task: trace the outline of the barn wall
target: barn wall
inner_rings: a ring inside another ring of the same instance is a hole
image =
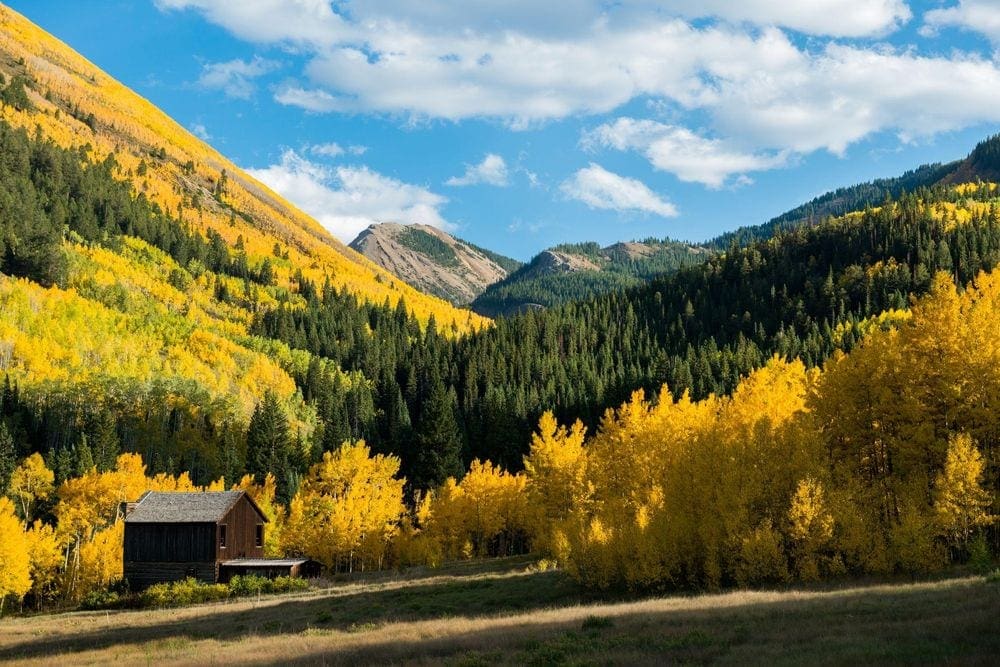
[[[142,562],[124,561],[124,577],[132,590],[142,590],[154,584],[177,581],[192,577],[204,583],[214,583],[217,578],[217,564],[212,562]]]
[[[193,563],[202,562],[213,562],[215,558],[215,526],[209,523],[199,524],[173,524],[131,523],[126,522],[124,538],[124,561],[143,562]]]
[[[215,551],[215,559],[220,561],[245,558],[263,558],[263,547],[256,547],[256,525],[261,524],[267,528],[264,517],[260,515],[245,494],[230,510],[227,514],[218,524],[227,526],[227,546],[223,549],[219,544],[219,530],[216,528]]]

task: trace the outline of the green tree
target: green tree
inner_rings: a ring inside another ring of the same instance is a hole
[[[446,390],[439,377],[433,373],[429,395],[424,405],[416,431],[416,445],[415,460],[412,483],[416,489],[427,489],[437,487],[449,477],[460,478],[463,472],[462,455],[462,439],[455,414],[455,403],[454,394]]]
[[[268,473],[272,473],[278,481],[278,497],[286,501],[288,467],[291,441],[287,417],[276,395],[269,390],[257,406],[250,421],[247,433],[247,471],[259,480],[263,480]]]

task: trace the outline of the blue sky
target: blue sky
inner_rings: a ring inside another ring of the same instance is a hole
[[[829,189],[964,156],[976,142],[1000,128],[1000,1],[991,0],[811,0],[792,3],[767,0],[562,0],[484,0],[474,3],[389,0],[108,0],[12,0],[9,5],[64,41],[309,212],[345,242],[372,221],[422,222],[440,226],[478,244],[523,259],[554,243],[593,240],[603,243],[654,236],[699,241],[741,225],[759,223]]]

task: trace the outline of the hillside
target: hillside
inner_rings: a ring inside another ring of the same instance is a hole
[[[707,246],[723,251],[733,244],[744,245],[755,240],[767,239],[781,231],[791,229],[802,224],[815,224],[829,217],[836,217],[871,206],[877,206],[887,199],[894,199],[907,192],[939,184],[950,185],[980,181],[993,182],[1000,180],[1000,134],[981,141],[966,158],[948,163],[923,165],[898,177],[888,178],[836,189],[778,216],[763,224],[739,228],[723,234],[708,242]]]
[[[395,223],[381,223],[372,225],[357,236],[349,246],[375,263],[419,290],[440,297],[458,305],[469,304],[490,285],[505,278],[511,269],[521,266],[519,262],[483,250],[436,228],[424,225],[403,225]]]
[[[310,298],[339,304],[348,312],[353,334],[366,337],[372,313],[387,308],[416,330],[428,326],[450,338],[487,325],[487,320],[416,290],[332,238],[323,228],[138,96],[10,9],[0,6],[0,275],[0,374],[4,383],[2,427],[15,440],[17,456],[39,450],[64,478],[90,456],[89,448],[98,437],[111,448],[100,465],[109,465],[118,451],[137,451],[155,471],[185,469],[201,481],[224,473],[231,482],[246,469],[246,429],[263,398],[273,394],[288,422],[292,466],[304,465],[322,445],[359,435],[365,421],[357,415],[371,404],[372,381],[333,363],[251,333],[260,314],[278,307],[303,308]],[[300,379],[309,376],[332,387],[323,411],[300,390]]]
[[[379,304],[387,298],[394,304],[401,296],[423,321],[434,313],[440,325],[454,323],[461,330],[483,321],[419,293],[346,248],[317,223],[257,181],[149,103],[105,74],[71,49],[8,8],[0,6],[0,70],[8,81],[20,80],[25,91],[27,105],[4,104],[3,119],[12,125],[36,132],[63,148],[87,148],[87,161],[97,164],[114,155],[116,179],[131,181],[136,193],[201,234],[213,229],[232,248],[241,236],[250,267],[269,259],[279,285],[290,286],[297,271],[321,285],[328,277],[332,284]]]
[[[473,303],[473,309],[487,316],[510,315],[529,309],[552,306],[568,302],[587,299],[603,293],[638,286],[654,276],[672,271],[684,266],[700,263],[709,257],[710,251],[705,248],[674,241],[649,239],[641,242],[621,242],[602,248],[597,243],[564,244],[541,252],[529,262],[502,280],[488,287]]]

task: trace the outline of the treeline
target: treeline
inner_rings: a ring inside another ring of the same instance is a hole
[[[641,250],[629,250],[621,243],[603,249],[595,242],[557,245],[550,250],[584,258],[602,267],[598,270],[592,269],[554,272],[545,265],[549,260],[545,253],[538,255],[529,263],[520,267],[503,280],[488,287],[472,304],[472,308],[480,313],[492,316],[517,314],[530,306],[552,307],[574,301],[586,300],[613,291],[619,291],[638,286],[655,276],[671,272],[681,267],[701,263],[709,256],[708,251],[668,239],[647,239],[634,245],[646,246]]]
[[[77,150],[64,149],[38,135],[32,137],[0,120],[0,272],[30,279],[43,285],[63,284],[67,274],[66,258],[61,246],[65,237],[115,247],[122,235],[137,237],[166,252],[182,266],[198,274],[205,270],[267,285],[273,282],[273,270],[268,260],[255,267],[250,266],[245,252],[240,246],[232,250],[218,233],[210,229],[205,237],[179,217],[170,215],[140,193],[136,195],[130,182],[123,178],[112,154],[99,163],[89,160],[90,149],[86,145]]]

